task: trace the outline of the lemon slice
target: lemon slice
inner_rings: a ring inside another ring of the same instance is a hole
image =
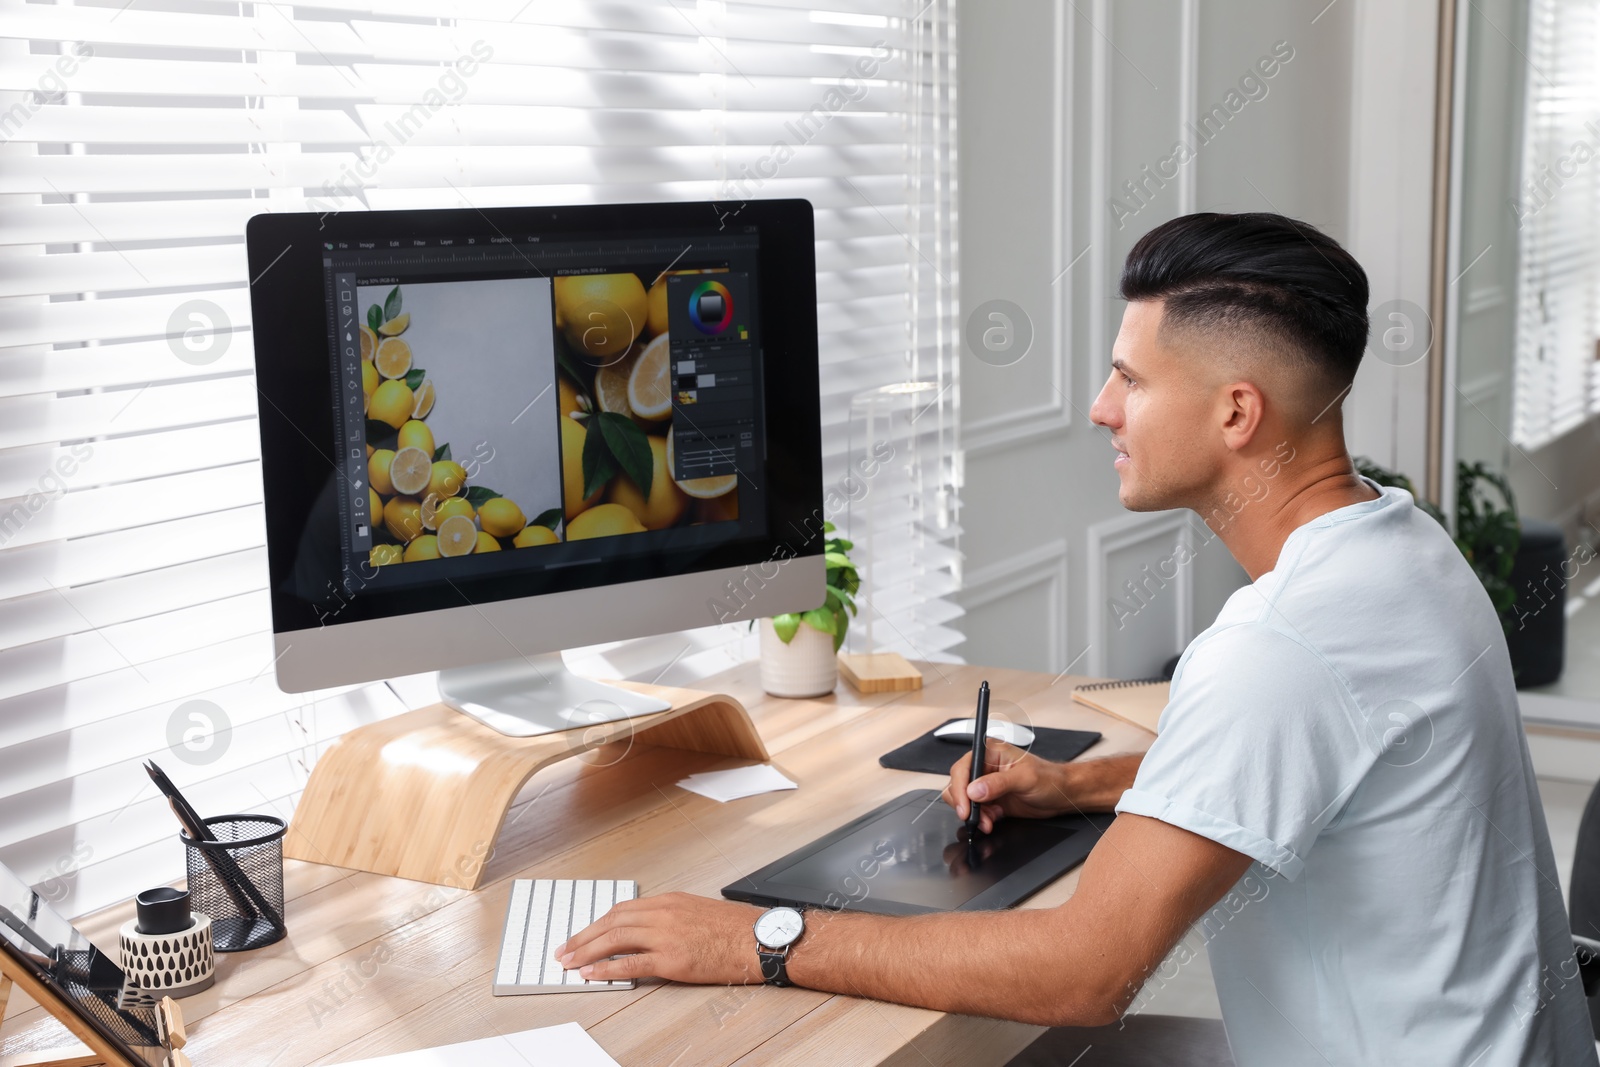
[[[646,420],[655,421],[670,416],[672,405],[669,342],[667,335],[663,334],[653,339],[634,362],[628,377],[627,398],[634,414]]]
[[[723,496],[736,488],[738,479],[737,473],[732,474],[685,480],[673,478],[677,485],[682,491],[691,497],[702,500],[708,500]],[[669,429],[667,436],[667,469],[669,473],[676,469],[674,457],[674,431]]]
[[[394,337],[404,332],[409,325],[410,313],[408,312],[397,316],[381,325],[377,332],[385,337]]]
[[[436,397],[436,391],[431,379],[424,379],[416,391],[412,418],[419,420],[426,418],[433,408]]]
[[[432,463],[429,455],[420,448],[413,446],[402,448],[396,452],[389,471],[389,479],[396,492],[410,496],[417,495],[427,489],[432,470]]]
[[[636,349],[597,369],[594,385],[595,400],[601,411],[629,415],[633,414],[628,394],[629,379],[638,357]]]
[[[437,536],[439,553],[445,557],[457,557],[472,553],[476,549],[478,532],[471,519],[461,515],[454,515],[440,522]]]
[[[362,360],[369,362],[373,360],[378,342],[377,336],[371,328],[363,324],[359,326],[360,338],[360,352]]]
[[[387,379],[398,379],[404,376],[412,365],[412,352],[407,342],[393,337],[381,341],[376,350],[375,365],[380,375]]]

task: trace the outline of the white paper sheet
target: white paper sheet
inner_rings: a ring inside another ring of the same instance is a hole
[[[796,784],[769,764],[758,765],[694,774],[677,783],[683,789],[723,802],[768,792],[796,788]]]
[[[463,1064],[482,1067],[620,1067],[577,1022],[563,1024],[391,1056],[349,1062],[341,1067],[459,1067]]]

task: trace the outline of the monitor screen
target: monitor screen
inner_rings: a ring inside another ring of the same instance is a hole
[[[252,289],[275,629],[280,633],[741,566],[821,553],[821,503],[814,262],[809,204],[777,201],[745,208],[736,224],[698,204],[259,216],[251,224]],[[718,621],[702,602],[682,625]],[[638,631],[619,617],[615,637]]]

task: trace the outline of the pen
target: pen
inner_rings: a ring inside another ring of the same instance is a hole
[[[986,680],[981,683],[978,695],[975,717],[971,766],[969,783],[984,774],[985,760],[985,745],[988,721],[989,701],[989,685]],[[966,822],[969,832],[976,833],[979,826],[979,804],[969,800],[969,811]]]

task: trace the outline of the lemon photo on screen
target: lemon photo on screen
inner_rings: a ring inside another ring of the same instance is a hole
[[[560,541],[553,528],[562,522],[561,434],[551,422],[564,411],[589,413],[590,396],[567,374],[556,390],[554,284],[545,278],[513,278],[386,286],[358,286],[357,298],[367,317],[361,328],[362,384],[367,421],[366,464],[374,565],[438,561]],[[625,353],[647,320],[644,293],[614,279],[590,279],[565,291],[566,307],[589,324],[583,329],[596,352],[612,353],[618,337]],[[529,347],[548,358],[528,359]]]

